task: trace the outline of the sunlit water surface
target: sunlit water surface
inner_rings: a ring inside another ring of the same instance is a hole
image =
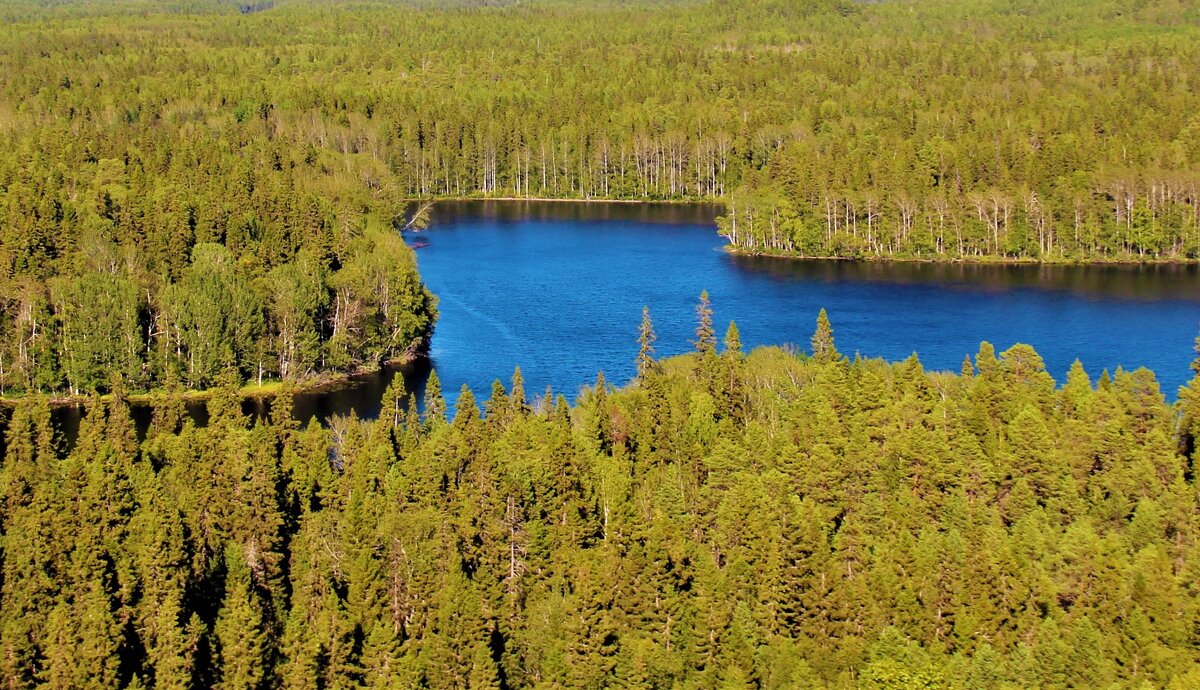
[[[440,316],[429,361],[403,371],[410,388],[422,393],[431,363],[452,403],[465,383],[482,403],[497,377],[507,383],[515,367],[520,366],[531,398],[549,387],[572,398],[601,371],[617,386],[632,378],[642,306],[650,307],[661,357],[688,351],[695,326],[694,306],[702,289],[710,293],[719,333],[735,319],[745,346],[789,343],[806,348],[819,308],[827,308],[841,352],[897,360],[916,352],[927,369],[954,369],[986,339],[1001,351],[1016,343],[1033,344],[1058,382],[1078,357],[1094,378],[1104,369],[1147,367],[1154,370],[1169,400],[1188,379],[1194,339],[1200,329],[1200,275],[1195,266],[1047,267],[805,261],[737,256],[724,252],[713,221],[721,209],[707,205],[648,205],[533,202],[455,202],[436,205],[429,230],[407,236],[417,253],[421,275],[439,299]],[[378,415],[380,397],[395,371],[384,371],[333,389],[296,397],[295,414],[303,420],[355,413],[368,418]],[[71,412],[62,412],[64,427],[74,425]]]
[[[1200,275],[1194,266],[1117,267],[997,266],[792,260],[737,256],[724,252],[713,222],[717,207],[697,206],[472,202],[440,205],[429,230],[413,237],[423,277],[440,299],[441,316],[432,347],[432,362],[447,392],[466,384],[482,399],[495,378],[505,379],[519,365],[531,393],[550,387],[571,397],[602,369],[609,381],[620,385],[632,376],[641,306],[649,305],[658,337],[660,356],[688,351],[695,326],[694,306],[702,289],[710,293],[719,333],[731,319],[737,322],[745,346],[791,343],[806,348],[820,307],[828,309],[841,351],[894,360],[916,353],[928,369],[954,369],[986,339],[1002,351],[1015,343],[1033,344],[1059,382],[1077,357],[1094,377],[1104,369],[1148,367],[1155,371],[1169,399],[1188,378],[1194,338],[1200,330]]]

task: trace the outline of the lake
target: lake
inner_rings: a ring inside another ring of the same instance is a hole
[[[1018,266],[790,260],[724,253],[713,222],[722,209],[714,205],[630,204],[543,202],[448,202],[435,205],[429,230],[406,237],[416,249],[421,274],[439,299],[440,318],[433,340],[430,361],[357,378],[334,389],[297,395],[294,414],[303,421],[341,415],[378,416],[380,398],[393,375],[404,374],[410,389],[422,394],[430,366],[437,371],[451,405],[465,383],[482,403],[497,377],[507,384],[515,366],[520,366],[531,398],[549,387],[572,398],[602,370],[611,384],[620,385],[632,379],[642,305],[649,306],[658,336],[659,357],[689,351],[695,325],[694,307],[702,289],[710,293],[719,335],[735,319],[745,346],[791,343],[806,350],[819,308],[827,308],[841,352],[898,361],[916,351],[926,368],[954,370],[987,339],[1001,351],[1018,342],[1034,345],[1059,383],[1077,357],[1095,379],[1103,369],[1147,367],[1154,370],[1169,400],[1190,377],[1193,341],[1200,329],[1200,273],[1195,266]],[[58,416],[68,439],[78,423],[78,411],[62,410]],[[203,406],[192,413],[203,422]],[[142,425],[148,413],[135,410]],[[264,412],[248,403],[247,412]]]
[[[806,349],[820,307],[827,308],[841,352],[897,360],[916,352],[927,368],[954,370],[987,339],[1001,351],[1018,342],[1034,345],[1059,383],[1077,357],[1095,379],[1103,369],[1148,367],[1155,371],[1169,400],[1190,377],[1193,341],[1200,329],[1200,273],[1195,266],[1018,266],[791,260],[724,253],[713,222],[721,207],[711,205],[625,204],[546,202],[454,202],[437,204],[428,230],[410,235],[424,279],[439,298],[440,318],[433,341],[430,361],[451,401],[464,383],[483,401],[497,377],[507,384],[514,368],[520,365],[530,396],[551,388],[572,398],[603,369],[608,382],[619,385],[632,379],[642,305],[649,306],[658,336],[657,352],[662,357],[689,351],[695,325],[694,308],[701,290],[709,290],[719,334],[731,319],[737,322],[745,346],[791,343]],[[391,373],[383,372],[342,390],[299,397],[296,414],[303,416],[356,413],[373,417]],[[409,372],[409,387],[423,389],[425,371]]]

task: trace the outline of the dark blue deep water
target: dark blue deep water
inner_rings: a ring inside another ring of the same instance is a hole
[[[515,366],[521,367],[530,395],[550,387],[571,397],[602,369],[610,383],[621,384],[631,379],[642,305],[649,305],[658,336],[657,353],[667,355],[688,351],[695,324],[694,307],[701,289],[710,292],[719,333],[734,319],[746,346],[791,343],[805,349],[819,308],[828,309],[840,351],[897,360],[916,352],[927,369],[954,369],[986,339],[1001,351],[1016,343],[1033,344],[1059,382],[1077,357],[1095,378],[1104,369],[1148,367],[1155,371],[1169,399],[1190,376],[1193,342],[1200,328],[1200,276],[1195,267],[1063,267],[902,264],[808,261],[733,256],[721,250],[724,241],[714,233],[715,207],[514,202],[464,202],[437,206],[429,230],[408,237],[416,248],[421,274],[439,298],[441,316],[433,342],[432,364],[449,394],[465,383],[483,400],[496,377],[507,382]]]

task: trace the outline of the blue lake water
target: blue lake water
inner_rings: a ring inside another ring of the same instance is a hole
[[[1002,351],[1015,343],[1033,344],[1059,382],[1077,357],[1095,378],[1104,369],[1148,367],[1155,371],[1169,399],[1190,376],[1193,342],[1200,328],[1200,275],[1195,267],[1066,267],[950,265],[808,261],[736,256],[724,252],[713,222],[719,208],[708,206],[577,204],[537,202],[461,202],[436,206],[429,230],[408,236],[416,248],[421,274],[440,300],[440,315],[430,359],[449,395],[466,383],[482,401],[496,377],[507,382],[515,366],[520,366],[530,395],[549,387],[572,397],[602,369],[610,383],[621,384],[633,377],[641,308],[649,305],[658,337],[657,352],[663,356],[689,351],[695,324],[694,308],[701,290],[709,291],[720,334],[731,319],[737,322],[745,346],[792,343],[806,349],[820,307],[828,309],[840,351],[897,360],[916,352],[927,369],[954,369],[986,339]]]
[[[1060,384],[1074,359],[1080,359],[1094,379],[1105,369],[1148,367],[1154,371],[1168,400],[1189,379],[1194,340],[1200,328],[1200,270],[1195,266],[997,266],[793,260],[729,255],[715,232],[716,205],[457,202],[437,204],[429,230],[408,235],[425,281],[440,298],[440,315],[429,361],[358,377],[333,388],[296,394],[293,414],[303,422],[353,413],[366,419],[378,416],[381,396],[394,376],[403,375],[410,390],[422,396],[431,365],[437,372],[451,404],[465,383],[482,403],[496,378],[507,384],[515,367],[520,365],[530,397],[550,388],[571,398],[602,369],[610,383],[620,385],[632,379],[642,305],[649,306],[658,336],[657,354],[667,356],[690,350],[695,326],[695,305],[702,289],[710,293],[719,333],[735,319],[745,346],[789,343],[806,349],[820,308],[827,308],[841,352],[899,361],[916,351],[926,368],[954,370],[987,339],[1001,351],[1018,342],[1034,345]],[[66,441],[71,442],[80,422],[80,408],[55,411]],[[133,409],[142,430],[150,418],[147,408]],[[247,401],[246,412],[264,414],[266,403]],[[202,404],[189,408],[199,422],[207,418]]]

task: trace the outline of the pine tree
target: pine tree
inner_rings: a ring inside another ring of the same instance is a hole
[[[597,442],[602,453],[609,453],[612,449],[612,415],[609,400],[609,387],[606,381],[603,371],[600,371],[590,397],[588,430],[590,438]]]
[[[484,402],[484,414],[488,422],[502,428],[508,425],[511,420],[509,401],[507,392],[499,379],[495,379],[492,384],[490,397]]]
[[[62,602],[48,614],[46,625],[45,667],[42,674],[40,687],[56,690],[85,690],[117,687],[121,627],[113,612],[113,601],[100,582],[94,580],[89,583],[81,583],[83,588],[76,596],[73,603]]]
[[[618,631],[612,619],[611,609],[613,592],[607,585],[608,578],[601,570],[604,556],[598,556],[592,562],[573,573],[571,584],[573,591],[566,608],[567,618],[566,634],[568,674],[567,686],[579,688],[599,688],[607,686],[607,679],[615,665],[613,657],[617,649]]]
[[[975,369],[973,364],[969,355],[965,356],[960,369],[960,375],[964,380],[973,378],[975,375]]]
[[[1189,458],[1189,472],[1194,477],[1200,470],[1197,466],[1200,455],[1200,337],[1196,337],[1195,350],[1197,357],[1191,362],[1191,369],[1195,374],[1188,384],[1180,388],[1177,406],[1179,410],[1180,420],[1180,451]]]
[[[743,422],[748,404],[748,398],[743,377],[743,370],[745,358],[741,348],[740,336],[736,324],[731,320],[724,339],[724,351],[721,355],[719,365],[713,368],[716,374],[708,391],[718,403],[718,410],[720,418]]]
[[[427,426],[433,427],[446,420],[446,403],[442,393],[440,381],[435,370],[430,372],[425,391],[425,422]]]
[[[122,462],[126,464],[134,462],[138,456],[139,445],[136,428],[131,416],[123,380],[119,374],[114,376],[110,395],[111,399],[107,407],[105,436]]]
[[[26,690],[36,687],[35,677],[37,649],[31,637],[31,628],[34,624],[30,616],[13,617],[5,615],[4,626],[0,633],[0,686],[5,690]]]
[[[284,384],[271,401],[269,422],[279,435],[281,443],[286,447],[294,443],[295,436],[300,427],[299,421],[294,416],[294,398],[296,391],[291,385]]]
[[[195,650],[203,632],[203,625],[194,613],[185,624],[181,619],[183,612],[179,594],[173,593],[164,598],[158,605],[154,613],[153,634],[153,644],[148,651],[148,657],[153,669],[155,688],[163,690],[188,690],[194,683]]]
[[[472,659],[470,671],[467,677],[467,690],[500,690],[501,685],[497,667],[486,644],[480,643],[476,645]]]
[[[523,416],[529,413],[530,409],[526,396],[524,384],[524,379],[519,366],[514,369],[511,381],[511,385],[509,393],[509,404],[513,413],[518,416]]]
[[[741,359],[743,355],[740,334],[735,322],[731,321],[724,337],[724,353],[735,360]]]
[[[395,372],[384,393],[381,402],[380,420],[388,427],[394,429],[399,427],[406,414],[406,405],[408,394],[403,375],[399,372]]]
[[[400,658],[401,654],[399,637],[392,622],[388,620],[376,620],[364,642],[362,658],[366,674],[364,679],[368,687],[401,687],[403,668]]]
[[[460,388],[459,395],[455,403],[455,413],[451,424],[454,428],[464,431],[472,429],[480,419],[480,412],[473,392],[465,382]]]
[[[488,653],[486,644],[488,624],[481,609],[481,599],[478,589],[462,575],[457,573],[448,576],[435,600],[430,603],[434,613],[436,630],[422,644],[421,653],[432,687],[441,689],[470,688],[469,679],[474,674],[479,682],[489,682],[488,669],[478,655]]]

